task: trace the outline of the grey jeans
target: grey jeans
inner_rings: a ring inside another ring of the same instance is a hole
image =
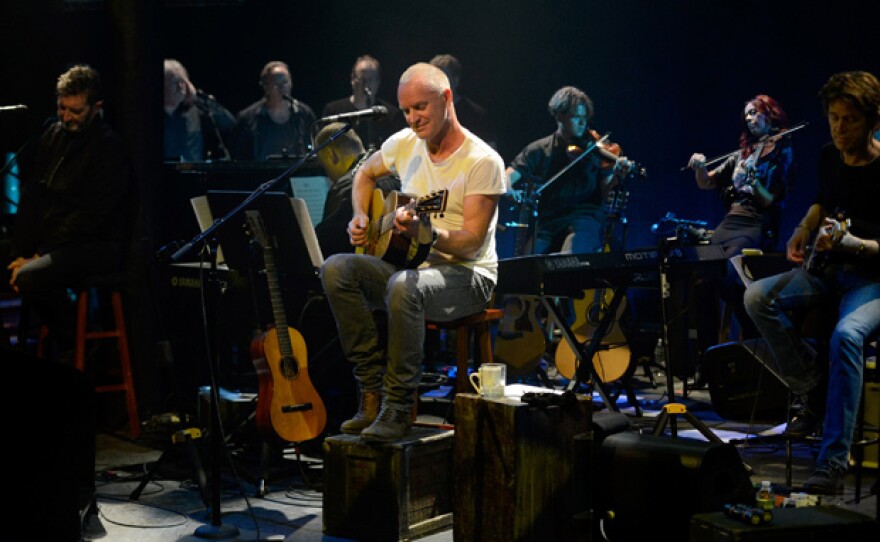
[[[363,389],[371,391],[383,390],[385,404],[402,409],[409,409],[421,377],[421,367],[424,355],[425,319],[448,321],[484,310],[488,305],[494,286],[492,281],[461,265],[442,265],[419,269],[401,270],[375,256],[348,253],[332,255],[321,268],[321,280],[337,325],[342,349],[348,360],[354,364],[354,375]],[[374,316],[375,309],[385,311],[388,333],[387,344],[382,344]]]

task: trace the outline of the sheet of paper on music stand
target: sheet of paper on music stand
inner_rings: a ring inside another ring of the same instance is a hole
[[[307,203],[303,198],[293,197],[290,200],[312,264],[316,268],[320,268],[324,263],[322,252],[315,233],[314,224],[310,216],[310,212]]]
[[[207,196],[198,196],[190,199],[200,230],[203,232],[214,223],[214,219],[209,206]],[[221,248],[218,243],[217,256],[217,266],[225,265],[225,259]]]
[[[323,210],[330,183],[329,178],[325,176],[303,176],[301,177],[291,177],[291,188],[294,197],[302,199],[307,205],[313,226],[317,225],[323,218]]]

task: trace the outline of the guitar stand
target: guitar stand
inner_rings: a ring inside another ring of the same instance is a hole
[[[713,433],[704,423],[689,412],[685,406],[679,403],[667,403],[663,408],[653,430],[653,435],[658,436],[662,435],[668,423],[673,420],[672,416],[681,415],[702,434],[711,442],[720,444],[724,441]],[[673,438],[677,437],[676,425],[672,422],[671,429]]]
[[[556,325],[571,348],[578,360],[575,378],[571,380],[566,391],[573,391],[581,384],[589,381],[600,396],[604,404],[610,411],[619,412],[619,410],[601,381],[591,361],[600,347],[600,339],[606,335],[619,306],[626,294],[626,287],[621,287],[615,290],[611,303],[588,344],[583,344],[578,341],[570,327],[566,322],[558,305],[550,300],[545,296],[541,297],[542,302]]]
[[[165,449],[159,458],[147,472],[139,484],[129,496],[130,501],[137,501],[148,483],[154,479],[159,471],[165,464],[175,445],[184,445],[192,467],[195,480],[198,485],[201,498],[206,507],[210,507],[210,501],[207,491],[207,477],[201,462],[200,455],[195,441],[203,436],[198,428],[187,428],[175,432],[171,437],[172,446]]]

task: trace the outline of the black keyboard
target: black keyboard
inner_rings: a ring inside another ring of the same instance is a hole
[[[573,254],[530,255],[498,260],[499,279],[495,291],[502,294],[539,295],[578,297],[584,289],[603,288],[614,288],[624,286],[647,287],[659,285],[661,251],[656,247],[648,247],[635,250]],[[694,273],[723,274],[727,260],[720,245],[695,245],[667,248],[667,278],[672,281],[687,277]]]

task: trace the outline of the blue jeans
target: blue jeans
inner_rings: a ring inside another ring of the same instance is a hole
[[[827,274],[820,278],[800,268],[754,282],[747,288],[744,298],[746,310],[766,340],[775,358],[776,369],[793,393],[806,394],[822,380],[823,363],[810,355],[788,315],[788,311],[801,312],[838,299],[838,318],[830,338],[829,346],[828,389],[822,443],[817,462],[819,468],[832,466],[846,471],[857,416],[863,377],[863,354],[866,341],[880,329],[880,282],[865,277],[844,266],[829,266]]]
[[[337,325],[342,349],[348,360],[354,363],[354,375],[362,389],[369,391],[383,390],[384,403],[401,410],[410,408],[421,377],[421,367],[424,355],[425,320],[448,321],[482,311],[487,307],[494,287],[492,281],[460,265],[440,265],[421,269],[401,270],[379,258],[367,255],[344,253],[332,255],[321,268],[321,280]],[[388,344],[381,344],[378,328],[373,316],[373,310],[384,310],[387,316]]]

